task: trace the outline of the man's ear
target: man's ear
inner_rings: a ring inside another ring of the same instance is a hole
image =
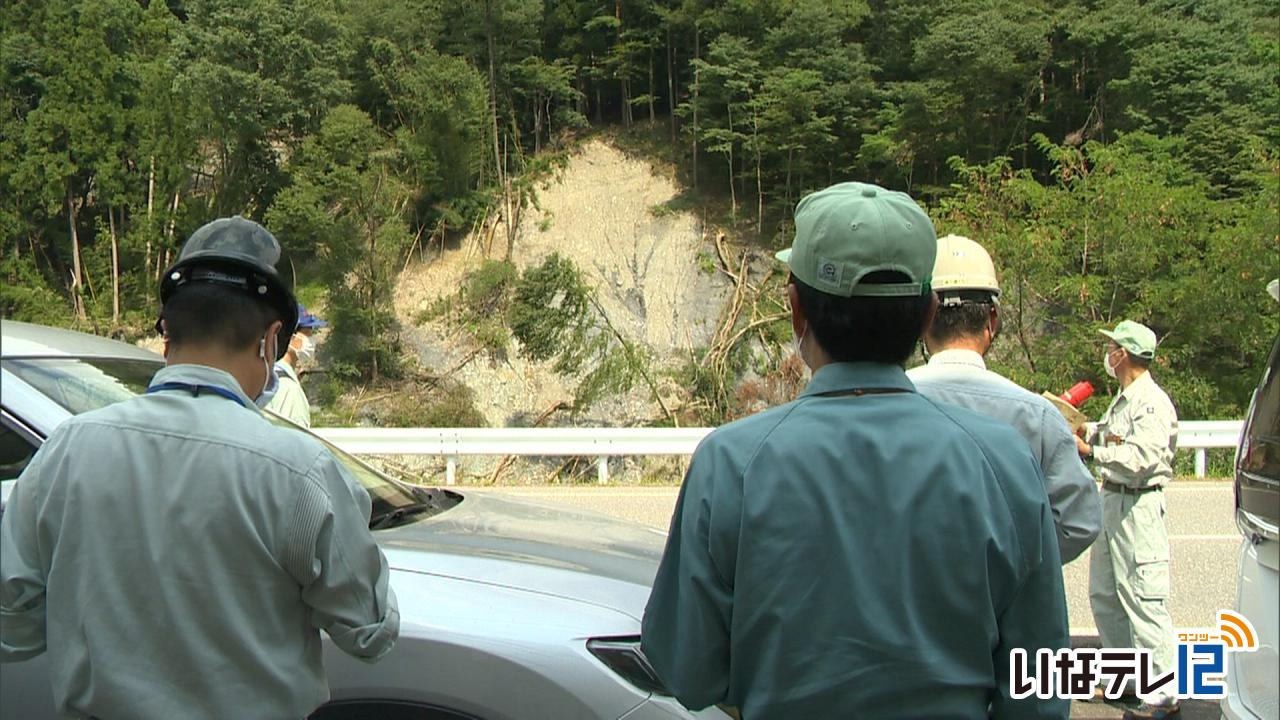
[[[276,320],[269,325],[264,335],[264,339],[271,339],[265,343],[264,354],[271,362],[275,362],[276,358],[275,352],[278,352],[279,332],[283,325],[282,321]]]
[[[170,351],[170,345],[167,327],[167,319],[161,318],[158,323],[161,335],[162,343],[162,355],[167,361]]]
[[[795,337],[801,337],[807,328],[808,321],[799,299],[799,293],[794,283],[787,284],[787,296],[791,312],[791,321],[793,332]]]
[[[277,320],[272,322],[268,328],[267,333],[270,336],[277,336],[283,325],[282,321]]]
[[[989,316],[989,328],[990,336],[989,343],[993,343],[1000,333],[1002,325],[1002,319],[997,305],[992,304]]]
[[[930,290],[929,297],[929,305],[920,330],[920,336],[923,338],[928,332],[932,325],[939,307],[939,300],[936,292]]]

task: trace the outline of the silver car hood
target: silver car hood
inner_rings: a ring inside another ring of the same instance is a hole
[[[433,517],[374,533],[393,570],[442,576],[539,593],[614,609],[637,619],[641,617],[665,542],[665,533],[649,527],[594,514],[573,511],[482,493],[468,493],[460,504]]]

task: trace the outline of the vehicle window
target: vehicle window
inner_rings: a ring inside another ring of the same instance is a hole
[[[1242,455],[1240,465],[1242,470],[1264,478],[1280,479],[1280,366],[1280,337],[1277,341],[1270,356],[1268,366],[1256,392],[1252,407],[1252,416],[1247,420],[1248,436],[1246,440],[1246,452]]]
[[[163,363],[150,360],[138,360],[95,358],[29,358],[6,360],[5,368],[50,399],[73,414],[88,412],[132,397],[145,391],[153,375],[163,367]]]
[[[390,480],[357,458],[316,435],[311,435],[324,444],[369,492],[373,507],[373,514],[378,514],[381,506],[383,510],[416,502],[412,494],[400,485]],[[300,427],[273,413],[264,413],[274,424],[303,431]]]
[[[8,359],[4,368],[73,414],[88,412],[135,396],[146,391],[155,373],[165,366],[162,362],[147,360],[57,357],[43,358]],[[353,456],[313,435],[324,444],[370,493],[373,516],[419,502],[412,490],[393,481]],[[31,455],[19,458],[21,450],[16,444],[13,451],[14,478],[21,470]],[[287,421],[268,413],[268,417],[277,424],[304,431]],[[0,471],[9,473],[6,456],[0,447]]]
[[[16,479],[25,468],[38,448],[13,429],[9,424],[6,418],[0,421],[0,481]]]

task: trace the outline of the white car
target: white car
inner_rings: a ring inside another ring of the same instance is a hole
[[[386,476],[339,449],[329,446],[369,490],[374,501],[371,527],[389,562],[402,616],[401,636],[394,650],[374,665],[354,660],[326,643],[325,660],[333,700],[311,716],[318,720],[520,720],[724,718],[716,708],[692,714],[667,695],[638,648],[640,621],[664,542],[664,533],[644,526],[495,496],[417,487]],[[157,355],[123,343],[74,332],[0,320],[0,473],[5,497],[24,466],[50,432],[67,418],[141,393],[164,361]],[[0,720],[27,720],[54,717],[45,655],[24,662],[0,665]]]
[[[1257,651],[1230,653],[1227,677],[1228,695],[1221,705],[1223,715],[1234,720],[1280,720],[1280,536],[1280,339],[1278,335],[1259,384],[1252,398],[1236,457],[1235,495],[1237,524],[1244,536],[1240,551],[1236,611],[1251,621],[1257,633]],[[1269,290],[1276,295],[1274,280]]]

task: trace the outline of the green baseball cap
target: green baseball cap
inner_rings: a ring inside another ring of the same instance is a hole
[[[799,280],[822,292],[842,297],[863,296],[892,297],[919,296],[928,293],[937,250],[937,241],[932,222],[919,205],[906,194],[863,183],[847,181],[806,196],[797,205],[795,213],[795,239],[792,247],[777,253],[776,258],[785,263]],[[876,271],[895,271],[907,275],[908,282],[885,284],[860,282],[865,276]]]
[[[1154,358],[1155,351],[1158,343],[1155,333],[1145,325],[1133,321],[1123,320],[1112,330],[1100,330],[1099,332],[1113,341],[1122,348],[1134,355],[1148,360]]]

